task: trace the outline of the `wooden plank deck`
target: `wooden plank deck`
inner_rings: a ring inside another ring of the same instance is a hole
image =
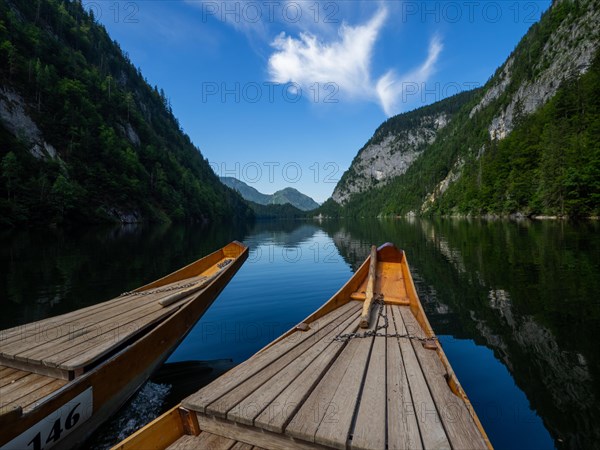
[[[215,449],[248,448],[255,445],[271,448],[405,449],[432,448],[488,448],[463,401],[452,392],[446,380],[446,369],[435,349],[425,348],[420,338],[426,338],[409,307],[397,303],[395,298],[383,306],[378,302],[373,308],[369,329],[380,334],[344,339],[339,335],[362,330],[358,328],[362,306],[361,301],[352,301],[313,322],[308,331],[297,331],[258,354],[183,401],[183,407],[196,411],[201,429],[206,430],[197,437],[187,437],[178,444],[191,446],[174,448],[210,448],[197,446],[197,438],[208,432],[223,438],[209,447]],[[377,283],[397,281],[391,278]]]
[[[116,347],[146,329],[170,316],[193,297],[193,293],[180,299],[172,298],[173,294],[184,293],[193,285],[202,288],[219,270],[218,264],[229,259],[225,257],[203,272],[192,277],[149,290],[145,293],[130,293],[105,302],[65,314],[14,328],[0,331],[0,363],[8,367],[0,372],[0,383],[12,381],[12,378],[25,371],[30,370],[41,375],[53,375],[64,378],[70,378],[68,374],[90,365],[112,351]],[[159,302],[166,299],[170,300],[165,306]]]
[[[0,411],[8,411],[19,406],[23,409],[23,413],[27,413],[34,407],[36,403],[47,395],[57,390],[66,384],[67,380],[58,379],[29,372],[0,366]]]
[[[167,450],[197,450],[201,449],[212,450],[265,450],[264,448],[226,438],[207,432],[203,432],[196,436],[186,435],[181,437],[167,448]]]

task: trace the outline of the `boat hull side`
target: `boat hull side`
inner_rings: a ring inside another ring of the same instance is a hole
[[[249,254],[246,247],[229,267],[216,277],[213,282],[166,320],[148,333],[94,369],[61,388],[50,396],[33,411],[23,416],[9,427],[0,430],[0,446],[10,441],[40,421],[46,418],[88,388],[93,386],[93,408],[92,417],[54,446],[55,449],[74,448],[81,445],[102,423],[119,409],[169,356],[190,331],[239,269]]]

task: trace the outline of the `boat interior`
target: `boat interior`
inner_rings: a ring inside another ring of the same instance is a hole
[[[487,437],[464,392],[457,381],[438,341],[433,333],[417,296],[404,253],[390,245],[384,245],[372,254],[343,288],[321,308],[293,329],[249,359],[183,401],[180,410],[186,432],[167,443],[170,449],[195,448],[228,449],[273,448],[350,448],[354,449],[449,448],[491,448]],[[146,433],[143,428],[117,448],[136,448],[150,437],[157,438],[150,424]]]
[[[57,316],[9,329],[0,331],[0,417],[26,414],[51,394],[63,387],[70,381],[87,373],[162,323],[195,298],[236,258],[242,253],[240,244],[233,243],[165,277],[108,301]]]

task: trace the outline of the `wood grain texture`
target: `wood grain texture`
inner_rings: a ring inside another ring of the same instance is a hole
[[[369,272],[367,278],[367,283],[365,293],[365,298],[362,311],[360,323],[360,328],[368,328],[369,324],[370,314],[374,298],[375,286],[376,279],[378,275],[377,270],[377,251],[376,246],[372,245],[371,249],[369,267]]]
[[[169,450],[230,450],[236,443],[235,441],[230,439],[207,432],[203,432],[196,436],[184,435],[166,449]]]
[[[415,413],[415,409],[411,395],[402,354],[399,345],[398,338],[387,338],[387,419],[388,429],[387,433],[388,443],[388,448],[400,450],[418,450],[423,448]],[[386,307],[389,325],[388,333],[393,334],[398,333],[392,312],[392,307],[388,305]]]
[[[350,449],[365,450],[375,448],[385,449],[386,444],[387,413],[386,408],[386,337],[380,336],[374,338],[370,356],[366,365],[367,371],[361,393],[354,426],[351,435]],[[377,325],[382,325],[382,318]]]
[[[487,446],[462,399],[453,394],[446,381],[446,371],[436,351],[427,349],[418,341],[412,341],[412,345],[420,364],[431,393],[436,405],[447,435],[453,448],[485,449]],[[408,308],[401,308],[400,312],[406,326],[416,329],[420,328],[411,312]],[[422,338],[426,337],[424,332],[416,330],[416,336]]]
[[[285,388],[254,421],[255,426],[274,432],[283,433],[285,427],[290,421],[324,375],[345,346],[345,343],[338,341],[334,341],[307,367],[303,369],[295,379],[287,384]],[[346,328],[340,330],[340,335],[357,331],[360,318],[357,312],[354,312],[352,319],[348,324]]]
[[[228,265],[202,293],[193,296],[186,306],[154,327],[151,333],[146,333],[140,336],[116,353],[105,363],[93,367],[68,383],[55,395],[46,396],[38,406],[16,420],[9,426],[0,427],[0,446],[22,433],[71,400],[88,387],[93,387],[94,402],[92,418],[65,438],[64,444],[66,448],[81,446],[84,439],[119,407],[144,381],[154,368],[159,366],[212,303],[247,258],[248,251],[246,247],[238,259]]]
[[[325,450],[325,447],[297,440],[285,435],[273,433],[264,430],[260,430],[246,425],[234,423],[225,419],[221,419],[214,417],[208,417],[202,413],[198,413],[198,420],[201,428],[206,431],[218,435],[240,442],[251,443],[255,446],[265,448],[271,450],[311,450],[315,449],[320,450]]]
[[[236,442],[235,445],[229,450],[252,450],[257,447],[253,447],[252,445],[241,442]]]
[[[56,380],[55,379],[35,374],[28,374],[28,375],[15,381],[9,385],[0,388],[0,401],[4,405],[10,404],[17,401],[19,399],[26,396],[31,393]]]
[[[410,340],[405,338],[400,338],[399,343],[404,362],[407,377],[410,388],[414,409],[413,413],[415,414],[419,428],[423,446],[428,449],[449,449],[450,445],[437,410],[435,403],[432,397]],[[410,314],[410,307],[402,306],[392,306],[393,317],[397,329],[400,334],[406,334],[406,328],[400,312],[402,308],[407,309]]]
[[[276,406],[271,407],[273,400],[301,374],[305,371],[307,367],[331,345],[337,345],[341,343],[332,343],[333,339],[349,326],[356,321],[357,312],[352,311],[340,317],[323,329],[323,333],[329,331],[323,338],[310,347],[301,345],[255,376],[262,378],[262,383],[259,387],[252,379],[237,388],[245,388],[240,392],[246,397],[240,401],[228,412],[227,417],[231,420],[253,426],[255,417],[266,410],[268,414],[273,414],[273,410]],[[220,401],[233,394],[237,389],[224,396]],[[312,386],[305,386],[308,391]]]
[[[374,341],[373,337],[351,339],[347,344],[347,348],[356,347],[349,364],[348,368],[341,379],[337,381],[337,386],[330,405],[334,408],[333,414],[321,421],[315,434],[315,442],[324,445],[342,449],[346,447],[352,423],[356,413],[356,409],[361,389],[366,375],[369,358]],[[375,330],[378,324],[379,310],[382,306],[377,304],[372,307],[372,316],[368,330]],[[338,359],[345,358],[344,351]]]
[[[351,309],[358,308],[357,303],[348,303],[312,323],[310,329],[305,332],[296,332],[272,346],[258,353],[248,360],[234,368],[207,386],[182,401],[182,405],[189,409],[201,412],[205,412],[207,406],[214,402],[251,377],[262,369],[276,360],[298,345],[309,339],[316,343],[322,336],[321,329]]]
[[[290,365],[300,359],[314,357],[315,353],[314,346],[318,347],[316,351],[321,351],[328,338],[337,335],[337,329],[340,321],[344,321],[353,312],[349,311],[342,315],[320,329],[321,336],[318,340],[310,339],[305,340],[273,362],[262,369],[206,408],[206,412],[224,418],[231,409],[230,420],[234,418],[242,423],[251,424],[254,417],[258,415],[268,404],[258,403],[251,400],[247,402],[243,400],[268,382],[268,388],[272,390],[272,379],[276,377]]]
[[[11,368],[4,372],[6,373],[0,379],[0,388],[9,385],[13,383],[19,379],[26,376],[31,372],[23,371]]]

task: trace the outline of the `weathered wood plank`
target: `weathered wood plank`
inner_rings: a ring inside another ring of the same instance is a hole
[[[143,323],[145,317],[163,308],[153,302],[142,307],[106,319],[93,322],[73,324],[73,328],[69,331],[65,330],[65,335],[33,347],[25,347],[19,349],[13,346],[10,350],[16,360],[33,363],[43,362],[47,365],[52,365],[49,361],[61,361],[60,356],[65,352],[69,355],[75,355],[81,353],[83,349],[88,348],[99,340],[111,339],[115,343],[121,340],[118,331],[129,323],[137,321],[136,323]]]
[[[15,371],[15,369],[10,367],[0,366],[0,381],[5,377],[9,375]]]
[[[113,299],[61,315],[0,331],[0,353],[11,353],[12,349],[8,345],[16,342],[27,343],[32,346],[49,341],[73,332],[78,322],[85,324],[95,323],[100,318],[114,317],[124,311],[135,309],[156,301],[173,293],[173,291],[144,295],[138,295],[118,297]],[[164,285],[161,289],[174,287],[178,285],[183,285],[194,281],[198,276],[176,282],[171,285]]]
[[[447,435],[453,448],[485,449],[487,446],[462,399],[454,395],[446,381],[446,371],[436,351],[424,348],[421,342],[412,341],[412,345],[416,354],[433,398],[435,402]],[[401,308],[400,312],[407,328],[415,330],[415,336],[422,338],[426,337],[409,309]]]
[[[322,420],[327,420],[332,421],[336,419],[335,415],[337,411],[334,404],[332,407],[332,399],[340,380],[348,369],[357,347],[346,345],[343,350],[322,378],[309,396],[303,403],[285,429],[285,434],[294,437],[310,442],[314,442],[314,436]]]
[[[385,449],[386,443],[386,337],[380,336],[374,338],[369,359],[366,364],[367,370],[358,406],[354,427],[351,433],[350,449],[365,450],[374,448]],[[382,325],[383,319],[380,319],[378,326]]]
[[[17,404],[23,408],[23,412],[26,413],[31,409],[35,407],[38,402],[48,395],[54,392],[64,386],[69,381],[65,380],[54,380],[47,384],[14,401],[14,404]]]
[[[41,329],[35,337],[31,338],[18,340],[2,346],[0,351],[3,356],[24,361],[40,361],[44,355],[50,355],[59,351],[66,346],[72,346],[87,341],[90,335],[98,335],[109,332],[114,328],[114,323],[120,323],[126,318],[142,317],[152,310],[160,309],[160,305],[156,305],[156,300],[168,296],[170,292],[166,292],[133,299],[132,301],[122,303],[117,306],[94,310],[93,314],[53,326]]]
[[[89,343],[70,349],[65,352],[43,360],[44,364],[52,366],[56,366],[66,370],[73,370],[83,367],[107,353],[115,346],[115,339],[110,337],[101,336],[96,339],[92,339]],[[121,327],[125,329],[122,333],[120,330],[118,338],[120,343],[140,332],[144,329],[170,316],[182,306],[181,302],[173,307],[163,308],[146,316],[141,319],[131,321]],[[86,349],[82,352],[76,355],[75,353],[81,349]],[[75,354],[71,359],[67,359],[74,354]]]
[[[257,447],[253,447],[252,445],[241,442],[236,442],[235,445],[229,450],[252,450]]]
[[[254,421],[255,426],[277,433],[283,433],[285,427],[311,393],[317,384],[343,349],[346,344],[340,341],[334,341],[292,381],[291,380],[285,388]],[[345,329],[341,329],[339,334],[344,334],[356,331],[358,327],[360,318],[356,312],[352,315],[353,319]]]
[[[26,376],[30,373],[29,372],[23,371],[16,369],[10,369],[4,373],[7,373],[0,378],[0,388],[13,383],[17,380]]]
[[[230,450],[235,445],[235,441],[222,436],[217,435],[204,431],[197,436],[185,435],[180,438],[166,449],[169,450],[198,450],[202,449],[211,450]]]
[[[246,425],[234,423],[225,419],[213,417],[208,417],[202,413],[198,413],[198,419],[201,429],[234,440],[248,443],[271,450],[325,450],[326,448],[315,444],[311,444],[294,439],[288,436],[257,429]]]
[[[359,302],[352,302],[335,310],[312,323],[308,331],[301,332],[297,331],[285,339],[280,341],[237,366],[207,386],[183,400],[182,405],[187,408],[196,411],[205,412],[207,406],[230,391],[266,366],[279,358],[287,352],[308,339],[316,341],[322,337],[321,329],[344,314],[352,309],[356,311],[359,307]]]
[[[329,333],[307,350],[297,346],[299,356],[295,357],[290,351],[288,365],[279,370],[275,367],[261,375],[264,381],[262,385],[255,388],[255,383],[247,387],[249,391],[248,395],[226,414],[228,419],[249,425],[253,425],[255,417],[266,410],[268,414],[273,414],[276,406],[271,407],[271,402],[302,373],[320,355],[327,350],[330,345],[341,348],[342,342],[332,342],[336,336],[345,332],[350,325],[354,331],[356,328],[357,316],[356,312],[350,312],[328,325]],[[311,385],[305,386],[306,390],[311,389]],[[326,328],[322,329],[326,333]]]
[[[365,294],[365,299],[363,306],[360,323],[360,328],[369,328],[369,320],[371,316],[370,312],[373,304],[375,284],[377,276],[377,249],[374,244],[371,248],[369,270],[367,278],[367,284]]]
[[[28,374],[28,375],[20,379],[9,385],[0,388],[0,401],[4,404],[10,404],[32,392],[56,380],[36,374]]]
[[[403,359],[400,349],[398,338],[388,338],[387,343],[387,422],[388,426],[387,439],[389,449],[406,450],[416,450],[423,448],[415,414],[415,408],[411,395]],[[386,306],[388,321],[388,333],[393,334],[398,333],[390,305]]]
[[[59,379],[69,380],[73,378],[71,372],[57,368],[48,367],[41,364],[33,364],[26,362],[5,358],[0,355],[0,364],[19,370],[27,372]]]
[[[315,434],[315,443],[332,446],[336,448],[345,449],[349,438],[351,426],[356,413],[358,401],[367,370],[369,358],[374,341],[374,337],[363,338],[352,339],[348,342],[347,347],[356,346],[357,348],[350,362],[349,368],[338,382],[337,388],[331,402],[335,409],[334,420],[322,420]],[[375,330],[378,325],[379,310],[382,306],[378,304],[372,307],[372,316],[369,321],[370,325],[367,330]],[[344,358],[343,351],[339,358]],[[383,436],[385,442],[385,432]]]
[[[434,401],[432,397],[410,340],[406,338],[400,338],[399,343],[404,362],[407,377],[409,384],[417,422],[424,448],[431,449],[451,448],[447,437],[440,418]],[[396,327],[400,334],[406,334],[406,328],[400,311],[405,308],[410,314],[410,308],[405,306],[394,306],[391,307]],[[413,327],[410,327],[411,332],[415,331]]]
[[[269,403],[257,403],[252,400],[244,402],[245,399],[266,383],[271,387],[272,379],[288,369],[288,365],[304,358],[314,358],[318,352],[323,350],[328,342],[338,334],[338,327],[345,320],[354,315],[352,311],[348,311],[320,329],[321,338],[317,340],[311,339],[306,340],[270,364],[207,407],[206,412],[221,417],[227,417],[232,420],[236,419],[251,426],[253,418],[261,412]],[[227,413],[231,411],[231,418]]]

